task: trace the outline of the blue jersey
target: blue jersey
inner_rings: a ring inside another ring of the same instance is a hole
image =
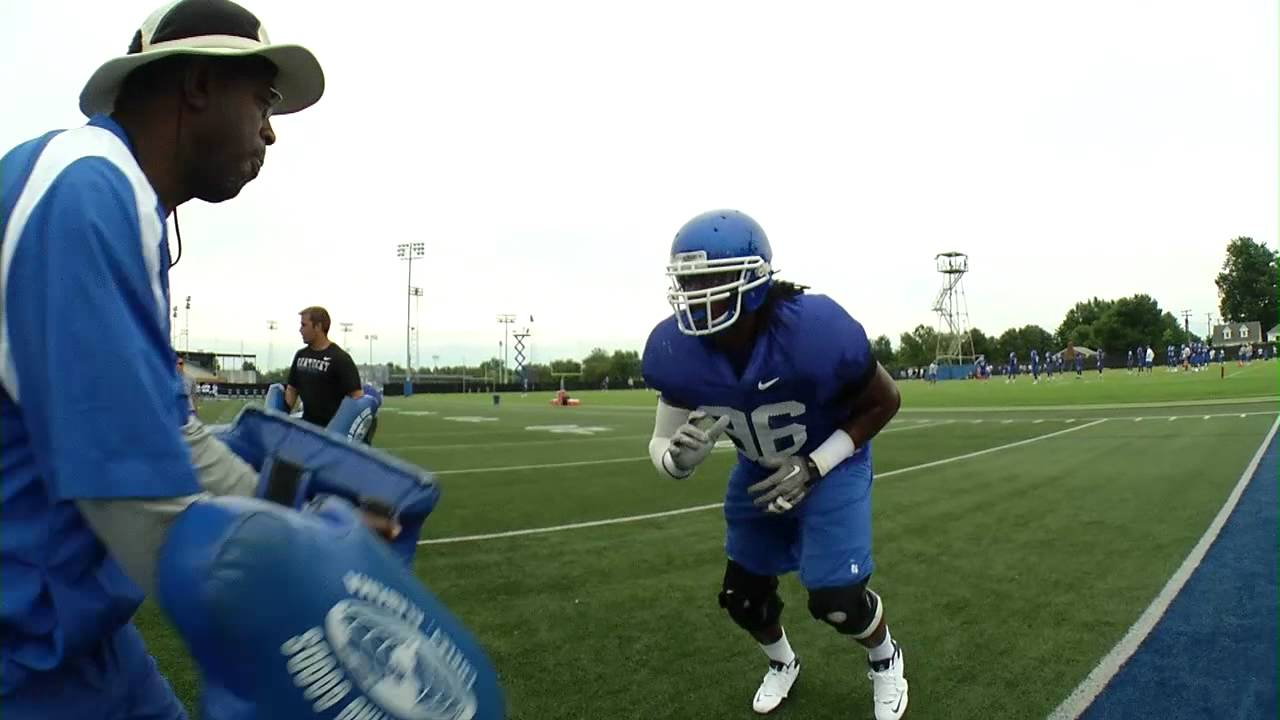
[[[758,464],[761,459],[811,453],[848,419],[851,412],[851,395],[861,391],[873,378],[877,365],[863,327],[833,300],[823,295],[806,294],[773,301],[741,374],[724,354],[714,349],[711,340],[680,333],[673,315],[659,323],[648,337],[642,361],[643,375],[648,386],[657,389],[668,404],[732,418],[725,434],[737,445],[740,462],[751,464],[751,477],[765,472]],[[843,464],[870,464],[870,443]]]
[[[1037,351],[1033,350],[1030,353],[1030,362],[1033,368],[1038,368],[1039,364],[1039,356]]]
[[[101,115],[83,127],[49,134],[15,147],[0,160],[0,391],[0,527],[0,567],[4,596],[0,608],[0,698],[9,694],[43,671],[56,671],[115,637],[137,610],[142,597],[85,522],[73,502],[78,499],[175,497],[200,490],[180,430],[187,414],[168,334],[168,256],[163,212],[119,125]]]

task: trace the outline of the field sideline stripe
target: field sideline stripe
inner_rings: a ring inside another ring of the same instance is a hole
[[[1112,649],[1059,706],[1049,716],[1049,720],[1065,720],[1078,718],[1101,693],[1112,678],[1129,659],[1153,629],[1201,562],[1234,509],[1280,427],[1280,417],[1273,424],[1227,499],[1203,535],[1157,596]]]
[[[533,440],[519,440],[483,443],[466,443],[423,445],[379,445],[380,449],[392,451],[413,450],[437,450],[462,449],[480,447],[488,448],[499,447],[516,447],[534,445],[561,444],[567,442],[592,442],[645,439],[652,437],[652,433],[621,435],[605,435],[586,437],[570,433],[553,433],[556,437]],[[954,420],[920,420],[912,422],[917,424],[889,429],[883,432],[900,432],[952,423]],[[530,434],[543,431],[525,431]]]
[[[624,523],[696,512],[721,507],[722,503],[709,504],[647,514],[544,527],[517,530],[494,533],[419,540],[417,545],[430,545],[485,540],[546,533]],[[878,479],[946,464],[1028,444],[1061,435],[1081,430],[1107,421],[1104,417],[1093,422],[998,446],[918,465],[901,468],[877,474]]]
[[[1280,401],[1280,396],[1257,396],[1190,400],[1128,403],[1088,404],[1005,406],[965,406],[943,407],[904,407],[899,411],[903,413],[995,412],[1028,411],[1091,410],[1110,410],[1201,406],[1247,404]]]
[[[585,466],[603,464],[612,464],[650,460],[650,456],[646,455],[620,458],[523,465],[455,469],[449,470],[433,471],[433,475],[454,475],[555,468]],[[953,421],[938,421],[897,428],[891,428],[880,433],[882,435],[893,432],[900,432],[924,428],[935,427],[948,424]],[[386,450],[399,450],[408,448],[387,447]],[[500,443],[495,443],[490,446],[503,445]],[[527,442],[510,444],[531,444]]]

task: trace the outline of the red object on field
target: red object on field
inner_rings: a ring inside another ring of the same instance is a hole
[[[554,399],[550,400],[550,404],[554,406],[567,406],[571,407],[580,405],[580,400],[578,399],[570,398],[565,390],[558,390]]]

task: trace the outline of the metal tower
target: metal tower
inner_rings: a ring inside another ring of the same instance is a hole
[[[940,365],[964,365],[975,361],[975,354],[969,321],[969,315],[962,280],[968,269],[968,255],[960,252],[945,252],[935,256],[937,271],[943,275],[943,285],[933,305],[933,310],[938,316],[936,362]]]

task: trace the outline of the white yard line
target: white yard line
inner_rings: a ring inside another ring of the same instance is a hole
[[[554,436],[536,440],[521,440],[498,442],[411,445],[400,446],[392,445],[379,445],[379,449],[394,451],[413,450],[444,450],[478,448],[513,447],[538,445],[572,443],[649,439],[651,434],[614,435],[603,433],[588,437],[578,436],[571,433],[552,433],[548,431],[525,431],[527,435],[552,435]]]
[[[1156,597],[1116,645],[1075,689],[1049,716],[1049,720],[1066,720],[1076,718],[1087,709],[1150,633],[1201,562],[1237,504],[1277,431],[1280,423],[1280,417],[1273,424],[1217,515],[1193,549]]]
[[[646,455],[621,458],[575,461],[507,466],[500,466],[432,471],[436,475],[454,475],[498,472],[585,466],[601,464],[612,464],[650,460],[650,456]],[[882,431],[880,435],[897,432],[936,427],[948,424],[953,421],[941,421],[932,423],[893,428]],[[492,447],[503,443],[492,443],[478,447]],[[406,449],[389,447],[388,450]],[[729,448],[717,448],[716,451],[725,450]],[[528,442],[511,444],[533,444]],[[649,434],[638,437],[651,437]]]
[[[1136,403],[1052,405],[1004,406],[983,407],[979,406],[957,407],[903,407],[900,413],[934,413],[971,412],[978,413],[1001,412],[1065,411],[1086,410],[1112,410],[1223,405],[1260,403],[1265,402],[1280,403],[1280,396],[1255,396],[1235,398]]]
[[[511,447],[554,444],[649,439],[652,434],[609,435],[603,433],[597,436],[585,437],[576,436],[572,433],[553,433],[549,431],[526,431],[529,435],[546,434],[556,436],[535,440],[521,440],[497,442],[417,445],[379,445],[379,449],[392,451],[415,450],[444,450],[478,448]],[[881,433],[901,432],[939,426],[955,422],[954,420],[912,421],[912,425],[889,428]],[[474,432],[467,435],[473,436]]]
[[[721,502],[655,513],[544,527],[483,534],[419,540],[418,545],[444,544],[504,538],[618,524],[707,510],[721,507]],[[1092,422],[1022,440],[935,461],[876,474],[878,480],[901,474],[951,463],[1025,445],[1087,428],[1102,423],[1107,419],[1100,419]],[[629,458],[615,461],[585,461],[589,463],[633,461]],[[638,459],[649,460],[648,456]]]

